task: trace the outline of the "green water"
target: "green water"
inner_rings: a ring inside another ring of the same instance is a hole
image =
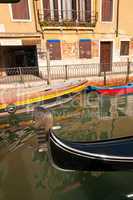
[[[17,115],[9,116],[6,118],[1,119],[0,124],[8,123],[8,127],[0,130],[1,147],[0,156],[0,200],[47,200],[122,200],[131,199],[126,196],[133,193],[133,172],[65,172],[59,171],[53,168],[50,164],[46,153],[38,153],[36,150],[36,137],[34,137],[34,130],[31,123],[27,127],[21,124],[22,119],[26,121],[30,120],[33,116],[30,114],[21,116]],[[78,97],[68,104],[63,105],[57,108],[52,109],[54,117],[54,126],[60,126],[60,130],[56,130],[56,134],[63,138],[70,140],[99,140],[101,139],[119,137],[127,135],[132,135],[133,127],[133,96],[127,96],[111,98],[112,97],[102,97],[98,96],[94,93],[89,95],[83,94]],[[23,140],[30,134],[31,136],[29,140]],[[19,140],[19,144],[15,143]],[[19,147],[20,143],[23,145]],[[5,135],[3,139],[3,134]]]

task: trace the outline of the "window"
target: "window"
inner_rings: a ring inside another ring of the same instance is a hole
[[[29,9],[28,0],[22,0],[18,3],[10,5],[12,6],[12,15],[13,19],[18,20],[29,20],[30,18]]]
[[[43,0],[43,4],[44,18],[45,20],[66,21],[77,20],[82,22],[83,21],[90,22],[91,20],[91,0]]]
[[[49,50],[50,60],[61,60],[61,53],[60,40],[48,40],[47,43],[47,49]]]
[[[50,18],[50,1],[48,0],[43,0],[43,4],[44,14],[44,18],[45,20],[49,20]]]
[[[122,56],[128,56],[129,54],[129,41],[121,41],[121,45],[120,54]]]
[[[58,11],[59,13],[58,8],[58,0],[54,0],[53,2],[54,10],[54,17],[57,22],[59,19],[59,15]]]
[[[81,39],[79,42],[79,57],[82,58],[91,58],[91,40],[87,39]]]
[[[103,21],[107,22],[105,21],[109,22],[112,21],[113,9],[113,0],[102,0],[102,21]]]
[[[76,0],[72,0],[72,19],[75,20],[77,19],[77,7]]]
[[[90,21],[91,19],[91,0],[85,0],[85,19],[86,21]]]

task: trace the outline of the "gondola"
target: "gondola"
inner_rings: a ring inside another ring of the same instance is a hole
[[[86,90],[88,93],[94,91],[96,91],[98,94],[103,95],[117,96],[115,95],[119,96],[133,94],[133,83],[128,83],[130,84],[118,86],[108,87],[103,86],[105,87],[90,86],[88,86]]]
[[[76,142],[66,141],[62,139],[60,139],[52,132],[54,131],[50,131],[48,142],[49,150],[49,155],[52,165],[57,168],[61,170],[65,170],[94,171],[105,171],[132,170],[133,168],[133,136],[126,137],[115,139],[91,142]]]

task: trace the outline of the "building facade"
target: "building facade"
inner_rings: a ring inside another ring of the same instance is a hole
[[[113,70],[112,65],[113,62],[125,62],[133,57],[133,25],[132,4],[133,4],[132,0],[125,1],[119,0],[46,0],[39,0],[37,6],[37,13],[39,21],[43,35],[42,45],[45,50],[49,52],[50,62],[51,65],[60,65],[79,64],[100,63],[99,68],[100,71],[109,71]],[[40,60],[40,68],[41,70],[46,63],[45,58]]]
[[[18,67],[37,67],[42,72],[48,63],[52,66],[57,66],[79,64],[87,64],[92,63],[97,64],[98,71],[114,71],[112,63],[117,62],[124,62],[133,57],[133,22],[132,7],[133,3],[132,0],[123,1],[121,0],[21,0],[19,3],[10,5],[11,4],[0,4],[0,11],[0,68],[4,69]]]
[[[22,0],[18,3],[14,4],[0,4],[0,58],[0,67],[1,75],[7,74],[8,75],[12,75],[20,73],[19,71],[15,70],[15,68],[25,69],[28,68],[31,72],[30,67],[36,68],[37,70],[38,66],[38,57],[41,41],[40,32],[37,31],[35,14],[34,3],[32,0]]]

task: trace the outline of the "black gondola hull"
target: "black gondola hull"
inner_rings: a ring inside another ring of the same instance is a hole
[[[56,136],[55,137],[54,139],[53,135],[55,134],[50,134],[49,139],[49,148],[51,160],[53,165],[63,170],[70,170],[89,171],[114,171],[133,170],[133,160],[130,156],[130,159],[128,159],[129,157],[122,159],[121,160],[122,156],[115,158],[115,156],[110,158],[107,157],[101,158],[101,154],[97,154],[99,153],[98,151],[96,156],[88,155],[87,155],[83,152],[77,152],[68,147],[70,146],[69,145],[63,146],[55,140]],[[89,150],[89,145],[91,145],[91,143],[88,143],[88,148]],[[106,153],[106,147],[105,149],[105,155]],[[106,141],[105,144],[106,146]]]

